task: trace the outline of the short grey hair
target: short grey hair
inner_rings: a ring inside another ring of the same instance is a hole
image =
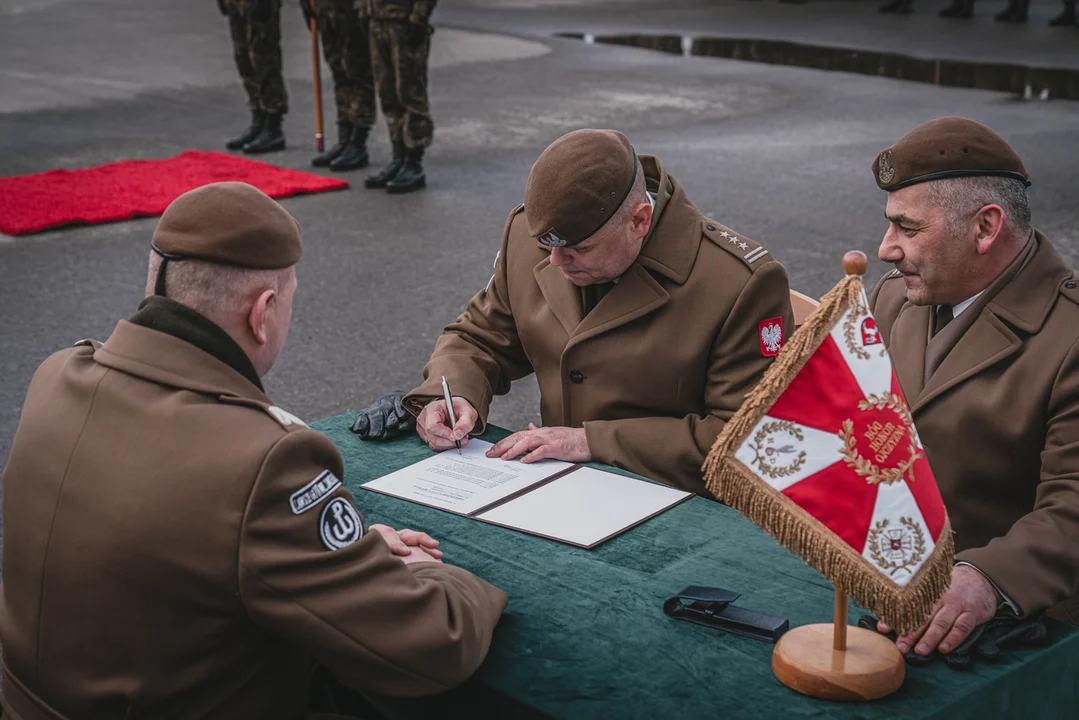
[[[279,292],[286,282],[291,268],[276,270],[258,270],[225,265],[191,258],[168,263],[165,293],[167,297],[196,311],[223,327],[229,325],[229,314],[242,310],[267,288]],[[146,290],[147,296],[154,293],[161,257],[151,251],[149,262]]]
[[[990,204],[997,204],[1004,210],[1007,224],[1014,235],[1025,236],[1029,234],[1031,226],[1031,213],[1026,186],[1022,181],[1008,177],[992,176],[972,176],[941,179],[929,183],[928,201],[934,206],[941,208],[945,211],[954,230],[958,231],[962,223],[983,207]]]

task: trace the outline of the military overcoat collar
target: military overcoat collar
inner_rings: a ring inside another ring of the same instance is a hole
[[[235,397],[270,404],[270,399],[248,379],[223,361],[185,341],[168,334],[154,330],[124,320],[119,322],[111,336],[94,354],[94,360],[100,364],[160,384],[219,397]]]
[[[653,156],[643,155],[639,157],[648,185],[656,193],[652,225],[636,260],[587,317],[583,316],[579,289],[564,278],[558,268],[550,264],[549,256],[540,261],[533,270],[534,277],[547,303],[570,337],[567,349],[580,342],[630,322],[663,306],[671,297],[657,279],[652,276],[652,272],[680,285],[685,283],[695,263],[701,240],[700,215],[678,183],[666,173],[660,160]]]
[[[1042,327],[1054,306],[1062,283],[1072,276],[1072,272],[1043,234],[1035,232],[1033,253],[1014,278],[990,298],[975,321],[959,340],[928,381],[923,383],[924,364],[932,311],[931,306],[915,306],[907,301],[899,311],[891,332],[894,337],[903,337],[909,341],[893,345],[890,351],[897,374],[908,395],[912,410],[916,413],[955,386],[997,364],[1021,349],[1022,341],[1016,333],[1035,333]]]

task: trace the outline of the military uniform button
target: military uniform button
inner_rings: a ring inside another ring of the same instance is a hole
[[[1076,288],[1076,282],[1074,281],[1069,281],[1065,283],[1065,287],[1068,289],[1072,289]]]
[[[577,384],[582,383],[585,377],[581,371],[577,370],[573,370],[569,375],[569,377],[572,382]]]
[[[711,224],[709,224],[706,226],[709,231],[714,231],[717,229],[715,225]]]

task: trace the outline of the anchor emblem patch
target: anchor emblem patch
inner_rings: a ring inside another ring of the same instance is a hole
[[[322,539],[327,548],[331,550],[337,550],[349,546],[361,538],[363,534],[363,524],[360,516],[353,504],[343,497],[338,497],[328,503],[321,514],[320,523],[320,530]]]

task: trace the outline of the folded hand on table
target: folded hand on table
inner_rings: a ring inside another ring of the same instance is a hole
[[[373,524],[367,529],[381,535],[393,553],[407,564],[426,561],[441,562],[442,551],[438,550],[439,541],[435,540],[425,533],[414,531],[407,529],[397,531],[388,526],[380,524]]]
[[[522,463],[529,463],[544,459],[553,459],[571,462],[588,462],[592,458],[584,428],[554,427],[538,427],[533,423],[529,423],[529,429],[515,433],[498,442],[486,453],[488,457],[509,460],[519,457]]]

